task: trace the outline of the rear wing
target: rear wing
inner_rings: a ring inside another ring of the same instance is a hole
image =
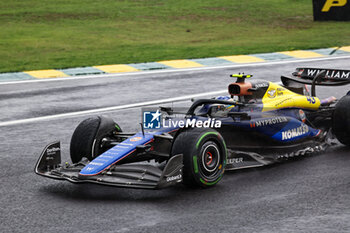
[[[311,68],[297,68],[295,72],[292,73],[293,76],[296,77],[306,80],[312,80],[319,74],[324,71],[326,72],[323,76],[323,80],[321,81],[350,81],[350,70],[331,69]]]
[[[315,85],[326,86],[338,86],[350,84],[350,70],[334,69],[310,68],[297,68],[295,72],[292,73],[292,77],[285,76],[281,76],[281,80],[284,86],[289,87],[300,87],[300,84],[312,85],[312,96],[315,96]]]

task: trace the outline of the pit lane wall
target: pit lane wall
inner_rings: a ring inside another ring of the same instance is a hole
[[[313,58],[318,58],[336,56],[343,56],[350,55],[350,46],[344,46],[339,48],[327,48],[311,50],[300,50],[258,54],[244,55],[223,56],[210,58],[173,60],[144,63],[130,64],[120,64],[104,65],[88,67],[84,67],[61,69],[36,70],[11,73],[4,73],[0,74],[0,82],[31,80],[53,78],[75,77],[85,75],[91,75],[106,74],[128,72],[138,72],[148,70],[171,69],[177,69],[214,66],[240,64],[256,63],[287,60],[293,60]]]

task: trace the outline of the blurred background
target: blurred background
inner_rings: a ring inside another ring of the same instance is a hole
[[[313,9],[311,0],[266,0],[252,1],[230,0],[87,0],[80,1],[71,0],[0,0],[0,72],[8,72],[28,70],[114,64],[123,64],[187,58],[197,58],[303,49],[325,48],[335,46],[350,45],[350,22],[313,22]]]

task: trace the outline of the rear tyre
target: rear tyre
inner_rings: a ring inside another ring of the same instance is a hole
[[[86,119],[79,124],[72,135],[70,147],[70,153],[72,162],[75,163],[80,162],[82,158],[86,158],[90,161],[108,149],[108,148],[103,146],[103,139],[109,137],[115,132],[121,132],[120,126],[110,118],[103,116],[98,116]]]
[[[335,110],[333,114],[333,118],[332,125],[333,132],[338,140],[343,144],[349,146],[350,146],[350,95],[345,95],[347,96],[342,97],[336,105]]]
[[[183,161],[184,165],[183,172],[183,183],[188,186],[206,187],[210,187],[218,183],[222,179],[226,163],[227,154],[225,142],[221,135],[215,129],[195,128],[191,128],[180,133],[175,139],[172,149],[172,155],[183,154]]]

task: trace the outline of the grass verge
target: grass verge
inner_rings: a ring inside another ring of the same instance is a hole
[[[301,49],[309,49],[345,45],[350,45],[350,22],[313,22],[312,11],[312,4],[310,0],[267,0],[253,1],[231,0],[113,0],[86,0],[82,1],[64,0],[16,0],[8,1],[0,0],[0,72],[5,72],[53,68],[62,68],[110,64],[147,62],[171,59],[195,58]]]

